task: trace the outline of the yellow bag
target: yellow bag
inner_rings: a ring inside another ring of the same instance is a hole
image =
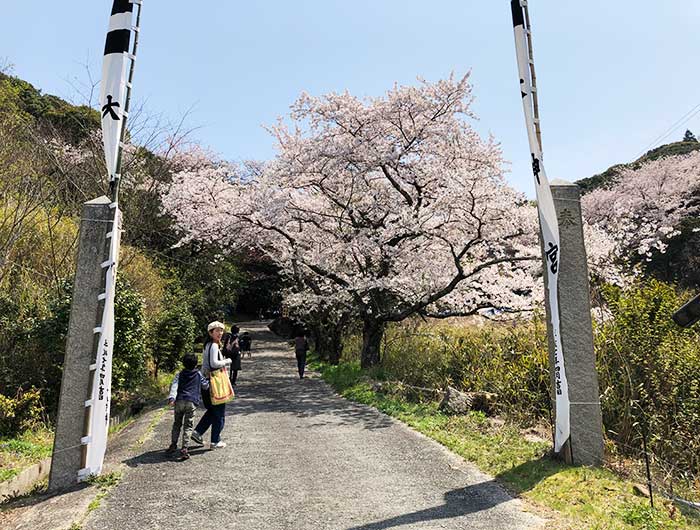
[[[217,405],[229,402],[234,399],[235,395],[225,367],[212,371],[210,375],[210,389],[211,401],[213,405]]]

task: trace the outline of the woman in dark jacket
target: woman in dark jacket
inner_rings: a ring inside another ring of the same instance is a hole
[[[236,385],[238,371],[241,370],[241,352],[239,342],[239,328],[236,326],[232,326],[231,333],[226,333],[222,340],[223,340],[223,352],[225,356],[231,359],[230,374],[230,379],[233,387]]]

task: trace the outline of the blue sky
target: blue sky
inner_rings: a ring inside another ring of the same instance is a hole
[[[476,98],[474,108],[480,119],[474,125],[481,134],[492,133],[502,144],[505,158],[512,163],[507,177],[513,186],[532,197],[534,192],[519,94],[509,0],[353,0],[270,0],[264,1],[199,0],[144,0],[139,58],[134,84],[134,97],[152,112],[176,121],[190,109],[186,124],[196,128],[191,137],[230,160],[267,159],[274,156],[274,142],[262,126],[276,122],[302,90],[315,95],[346,89],[358,96],[379,96],[395,84],[415,84],[417,75],[432,81],[471,69]],[[575,180],[600,172],[612,164],[635,159],[658,136],[700,102],[699,40],[700,4],[697,0],[589,0],[585,2],[530,0],[540,101],[545,163],[549,177]],[[39,0],[5,2],[0,40],[0,56],[14,65],[14,73],[46,92],[80,103],[81,97],[74,88],[89,84],[86,66],[98,80],[111,0],[75,0],[69,3]],[[681,139],[686,127],[700,134],[700,112],[661,143]]]

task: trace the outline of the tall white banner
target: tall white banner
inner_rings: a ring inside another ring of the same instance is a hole
[[[89,434],[81,440],[86,447],[86,466],[79,471],[79,479],[101,473],[107,442],[110,412],[113,350],[115,329],[114,308],[121,228],[121,214],[116,200],[119,177],[118,173],[121,142],[127,116],[129,90],[127,84],[127,69],[134,59],[135,48],[130,52],[132,32],[139,30],[133,26],[133,6],[141,4],[141,0],[114,0],[105,45],[100,96],[101,116],[106,165],[115,202],[109,206],[115,211],[111,229],[108,234],[109,242],[109,254],[107,260],[101,264],[105,274],[105,291],[99,298],[105,302],[100,326],[93,331],[100,335],[94,364],[91,368],[94,372],[91,398],[85,404],[89,411]]]
[[[112,228],[108,234],[109,242],[109,259],[101,264],[106,274],[105,292],[99,296],[104,300],[104,309],[100,327],[95,329],[95,333],[99,333],[99,339],[96,357],[94,365],[94,374],[91,399],[85,403],[90,409],[89,434],[83,441],[87,448],[86,467],[80,471],[79,478],[84,478],[90,475],[96,475],[101,472],[107,441],[110,413],[111,393],[112,363],[115,321],[114,316],[114,307],[121,228],[121,214],[119,209],[113,204],[115,213]]]
[[[105,45],[100,96],[100,103],[102,122],[103,139],[107,169],[111,181],[115,180],[121,137],[124,124],[127,87],[127,67],[129,63],[129,52],[132,32],[133,4],[130,0],[114,0]]]
[[[534,93],[530,66],[531,60],[528,42],[529,37],[525,25],[525,15],[523,9],[526,3],[519,0],[511,0],[511,5],[521,94],[536,186],[536,195],[540,225],[542,231],[548,287],[548,294],[555,355],[554,377],[556,394],[555,400],[556,412],[555,439],[554,450],[558,453],[569,438],[570,434],[570,405],[560,329],[560,316],[558,290],[559,256],[560,243],[557,217],[549,184],[542,161],[542,151],[537,132],[534,111]]]

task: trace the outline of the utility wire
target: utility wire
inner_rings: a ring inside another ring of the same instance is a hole
[[[657,144],[667,137],[679,127],[686,123],[700,112],[700,103],[698,103],[675,122],[667,129],[648,144],[641,152],[636,155],[635,159],[640,157]]]

